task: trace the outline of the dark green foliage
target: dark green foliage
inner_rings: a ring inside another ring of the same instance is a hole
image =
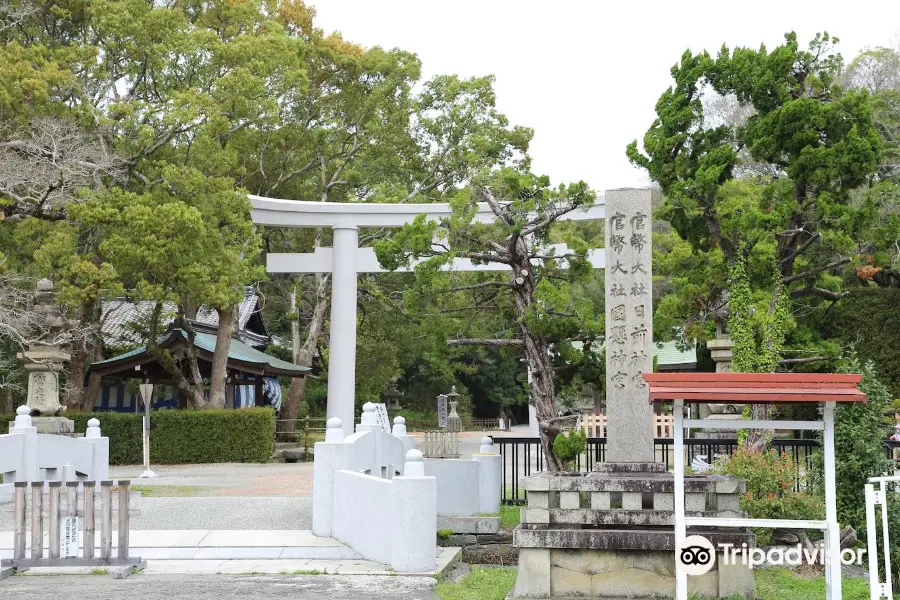
[[[900,332],[900,289],[868,287],[854,289],[834,306],[825,325],[826,335],[840,339],[843,344],[853,344],[860,360],[864,362],[871,361],[877,369],[879,380],[888,387],[893,397],[900,397],[900,346],[897,342],[896,332]]]
[[[579,429],[558,435],[553,442],[553,454],[560,462],[568,467],[570,467],[577,457],[585,451],[587,444],[587,437],[584,431]]]
[[[893,473],[893,464],[885,451],[883,443],[889,434],[889,429],[884,420],[884,414],[891,402],[890,390],[879,380],[872,362],[863,363],[853,355],[840,372],[849,373],[863,373],[863,379],[859,387],[868,396],[867,404],[850,404],[838,406],[835,416],[835,446],[838,520],[841,525],[852,525],[858,533],[859,539],[864,540],[866,527],[864,487],[870,477]],[[891,551],[894,568],[900,568],[900,538],[897,534],[900,530],[900,503],[895,500],[889,503],[889,530],[892,535]],[[821,474],[822,455],[817,454],[811,474]],[[819,478],[812,481],[814,487],[820,490],[824,489],[823,481]]]
[[[151,460],[155,464],[250,462],[265,462],[272,456],[275,424],[274,412],[268,408],[252,408],[237,410],[228,409],[199,411],[185,410],[168,410],[151,414]],[[66,415],[75,421],[76,432],[84,433],[89,419],[95,417],[100,420],[102,435],[110,439],[110,464],[139,464],[143,461],[141,414],[104,412],[106,413],[74,413]],[[1,416],[0,433],[6,433],[13,416]]]

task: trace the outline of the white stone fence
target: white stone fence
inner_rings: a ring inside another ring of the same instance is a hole
[[[326,440],[315,444],[313,511],[313,533],[318,536],[333,537],[351,547],[366,559],[388,564],[397,572],[426,572],[436,569],[436,513],[437,489],[434,477],[425,476],[421,453],[414,449],[414,439],[407,435],[404,417],[396,417],[392,433],[386,433],[378,423],[373,404],[366,403],[358,431],[345,439],[340,419],[333,417],[327,421]]]
[[[480,453],[473,455],[472,459],[425,459],[424,466],[425,474],[437,478],[437,515],[443,517],[475,516],[481,514],[499,513],[501,500],[501,481],[503,462],[502,456],[494,453],[493,440],[487,436],[481,439]]]
[[[65,482],[89,480],[98,481],[108,480],[109,462],[109,439],[101,436],[100,425],[98,419],[90,419],[84,438],[73,438],[59,435],[39,434],[34,426],[27,406],[19,406],[13,426],[6,435],[0,435],[0,472],[3,476],[3,482],[0,486],[0,502],[12,501],[14,482],[55,481]]]

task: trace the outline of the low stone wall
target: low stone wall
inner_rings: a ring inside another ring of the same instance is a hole
[[[397,572],[416,572],[431,571],[436,568],[436,516],[435,512],[436,496],[435,481],[433,477],[415,476],[411,477],[399,476],[390,480],[346,470],[339,470],[334,473],[333,537],[354,549],[366,559],[388,564]]]
[[[622,550],[519,548],[519,573],[516,585],[515,598],[655,598],[675,596],[675,563],[673,551],[647,550],[626,551]],[[719,559],[712,570],[702,576],[688,577],[688,593],[709,598],[754,597],[747,591],[756,589],[752,570],[739,565],[722,565]]]
[[[675,597],[674,477],[659,463],[623,463],[616,465],[600,465],[601,472],[578,476],[542,474],[523,480],[529,504],[522,511],[522,523],[514,532],[514,546],[519,550],[515,598],[579,598]],[[686,515],[723,518],[740,518],[739,498],[745,489],[744,481],[714,474],[685,477]],[[689,578],[689,593],[706,597],[755,596],[755,582],[752,570],[744,566],[723,565],[717,560],[718,567],[702,576]],[[715,545],[724,544],[755,546],[755,535],[746,529],[688,529],[688,535],[703,535]]]

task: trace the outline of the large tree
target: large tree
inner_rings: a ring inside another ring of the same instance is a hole
[[[797,319],[820,315],[843,296],[840,273],[855,249],[854,234],[860,227],[860,215],[851,199],[851,192],[869,182],[877,170],[882,143],[874,124],[872,100],[868,92],[842,88],[839,79],[843,59],[832,51],[835,40],[826,34],[817,35],[805,50],[800,47],[794,34],[787,34],[783,44],[773,49],[722,48],[717,56],[687,51],[672,69],[675,84],[663,93],[656,105],[657,118],[643,138],[643,152],[634,141],[626,151],[633,163],[646,169],[666,195],[658,215],[670,223],[676,235],[661,241],[668,250],[661,258],[673,294],[660,302],[658,326],[687,323],[686,334],[702,338],[711,336],[715,323],[726,323],[728,269],[744,254],[751,287],[768,291],[768,301],[760,301],[760,309],[774,314],[780,289],[794,302],[792,312]],[[745,109],[741,119],[709,119],[704,100],[712,94],[728,98]],[[796,328],[789,345],[808,348],[814,335],[809,328]],[[814,357],[799,355],[789,360],[800,363]]]
[[[587,257],[588,243],[573,235],[568,238],[570,253],[556,256],[550,243],[552,226],[568,213],[593,203],[595,195],[583,182],[553,188],[546,177],[536,177],[511,170],[504,171],[480,178],[470,186],[456,192],[450,200],[454,214],[438,223],[418,219],[390,238],[376,243],[376,252],[383,266],[394,268],[409,263],[410,259],[426,258],[415,267],[416,281],[404,296],[408,309],[420,313],[432,310],[464,314],[468,311],[506,311],[510,318],[502,335],[486,338],[452,338],[447,341],[451,346],[470,345],[499,347],[520,346],[531,375],[531,398],[536,410],[542,446],[550,471],[560,470],[552,451],[553,440],[561,430],[556,404],[556,381],[552,356],[555,344],[587,334],[595,337],[602,328],[602,318],[589,300],[572,297],[571,282],[589,277],[593,270]],[[482,277],[481,281],[457,285],[439,270],[457,258],[502,265],[507,273]],[[486,203],[495,217],[492,223],[484,224],[473,221],[478,202]]]

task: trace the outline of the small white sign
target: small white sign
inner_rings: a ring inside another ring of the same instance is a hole
[[[438,427],[445,430],[448,426],[448,400],[446,396],[442,395],[438,397]]]
[[[386,433],[391,433],[391,426],[387,410],[385,403],[379,403],[375,404],[377,420],[378,423]]]
[[[77,557],[79,548],[82,530],[80,518],[68,516],[61,519],[60,528],[60,557],[64,558],[73,557]]]

